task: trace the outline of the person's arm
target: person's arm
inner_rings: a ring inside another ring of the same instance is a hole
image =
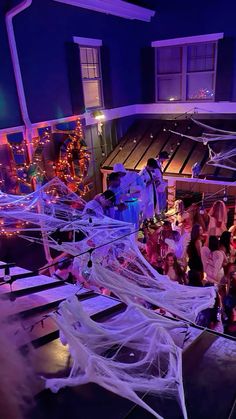
[[[162,173],[161,173],[160,169],[156,169],[153,177],[156,187],[158,187],[163,181]]]
[[[152,179],[146,181],[146,186],[148,186],[154,183],[154,180]]]
[[[154,181],[147,172],[144,172],[140,174],[140,176],[145,186],[148,186],[154,182]]]

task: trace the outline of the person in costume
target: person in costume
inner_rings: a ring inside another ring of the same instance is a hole
[[[106,211],[115,204],[115,193],[110,190],[106,190],[106,191],[102,193],[95,196],[95,198],[86,203],[85,207],[82,214],[86,214],[98,216],[106,215]]]
[[[149,158],[145,167],[139,174],[143,187],[141,193],[141,207],[143,215],[143,219],[149,219],[153,218],[157,214],[159,214],[158,188],[160,185],[162,180],[162,176],[161,172],[158,168],[158,164],[155,158]]]
[[[161,152],[160,152],[157,159],[156,158],[157,164],[157,170],[159,170],[159,177],[160,183],[157,189],[157,190],[159,209],[160,212],[165,212],[167,208],[167,196],[166,189],[168,184],[163,178],[164,167],[164,163],[169,160],[169,155],[167,151],[163,151]]]
[[[140,202],[140,198],[142,187],[143,187],[141,179],[136,171],[129,171],[124,168],[123,164],[118,163],[113,166],[113,172],[118,174],[120,178],[120,185],[122,192],[123,201],[126,207],[122,212],[121,216],[121,220],[125,222],[129,222],[135,225],[137,229],[139,226]]]

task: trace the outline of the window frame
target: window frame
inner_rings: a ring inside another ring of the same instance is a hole
[[[97,51],[98,62],[99,72],[100,77],[92,78],[83,78],[82,70],[82,66],[81,59],[80,60],[81,80],[83,89],[83,97],[85,108],[85,110],[90,112],[91,111],[95,110],[104,109],[104,104],[103,83],[102,73],[101,58],[101,52],[100,48],[102,45],[102,40],[98,39],[89,38],[73,37],[74,42],[78,45],[79,49],[79,55],[80,53],[80,48],[89,48],[96,49]],[[99,81],[100,100],[101,104],[102,105],[91,107],[87,107],[85,101],[85,83],[87,82],[88,83],[92,81]]]
[[[168,40],[158,41],[153,41],[151,46],[155,48],[155,103],[168,103],[199,102],[197,101],[204,102],[208,101],[215,102],[216,86],[217,69],[218,47],[218,40],[224,37],[222,32],[218,34],[203,35],[184,38],[177,38]],[[195,46],[202,44],[214,44],[215,48],[214,65],[214,70],[196,71],[188,71],[188,47]],[[161,48],[170,47],[174,47],[176,46],[181,48],[181,73],[172,73],[158,74],[158,50]],[[213,94],[211,98],[202,99],[198,98],[193,99],[187,98],[188,92],[188,76],[192,75],[195,74],[212,74],[213,78],[212,82]],[[159,85],[158,81],[162,78],[174,76],[180,76],[180,89],[181,99],[170,101],[172,100],[159,100]]]

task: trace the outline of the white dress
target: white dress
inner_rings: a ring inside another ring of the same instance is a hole
[[[160,211],[164,211],[166,210],[167,200],[166,193],[166,189],[168,185],[168,182],[163,179],[163,176],[162,167],[160,162],[157,158],[157,162],[159,169],[155,169],[158,171],[159,171],[159,177],[160,183],[157,189],[158,196],[159,208]]]
[[[154,173],[152,173],[152,177],[151,176],[149,172],[145,167],[140,173],[139,175],[141,178],[143,185],[143,187],[141,193],[141,209],[143,213],[143,219],[152,218],[154,217],[154,215],[159,213],[158,193],[158,181],[161,182],[161,173],[159,169],[156,169]],[[148,185],[146,184],[151,180],[153,176],[157,181],[157,183],[152,183]],[[156,196],[156,205],[154,205],[154,202]]]
[[[219,284],[224,275],[224,271],[223,266],[224,257],[223,252],[218,250],[211,252],[211,251],[207,246],[203,246],[201,249],[201,257],[203,265],[204,271],[205,272],[207,281],[211,282],[212,283]]]

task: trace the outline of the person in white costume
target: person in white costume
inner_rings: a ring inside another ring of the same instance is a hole
[[[141,171],[139,175],[144,186],[143,186],[141,194],[141,207],[143,214],[143,219],[154,218],[155,214],[159,214],[160,210],[159,211],[158,192],[158,187],[160,186],[162,179],[162,175],[158,167],[156,159],[152,158],[148,159],[146,167]]]
[[[201,255],[204,271],[206,275],[206,279],[208,283],[219,286],[221,281],[224,276],[224,270],[223,266],[224,260],[224,256],[223,252],[219,250],[219,239],[215,236],[209,236],[209,243],[208,247],[204,245],[201,249]]]
[[[208,227],[208,234],[209,236],[214,235],[218,237],[220,237],[224,231],[227,231],[227,210],[226,206],[224,202],[220,200],[216,200],[218,201],[215,201],[208,214],[210,217],[210,219]]]
[[[106,210],[113,206],[115,202],[115,195],[112,191],[108,190],[107,190],[101,194],[96,195],[95,198],[86,203],[84,210],[83,209],[83,214],[87,214],[92,215],[101,216],[106,214]]]
[[[114,173],[118,173],[120,176],[120,185],[122,192],[122,198],[126,208],[122,211],[121,216],[121,220],[127,222],[133,223],[137,229],[139,227],[140,199],[141,192],[143,188],[143,185],[141,179],[138,174],[134,171],[127,171],[121,163],[114,164],[113,171]]]
[[[167,204],[166,189],[168,184],[163,178],[163,165],[169,158],[169,154],[165,151],[161,151],[163,152],[160,152],[157,159],[156,159],[158,167],[159,172],[159,177],[160,183],[158,187],[157,188],[158,201],[159,207],[159,212],[166,211]]]

